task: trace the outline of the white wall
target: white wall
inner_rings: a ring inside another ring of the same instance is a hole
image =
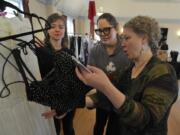
[[[45,5],[41,3],[36,0],[29,0],[29,4],[30,12],[33,13],[37,14],[39,16],[46,18],[47,16],[47,9],[46,5]]]
[[[175,50],[179,52],[178,61],[180,61],[180,37],[177,36],[177,31],[180,30],[180,24],[161,24],[162,27],[167,27],[168,29],[167,43],[169,46],[169,53],[171,50]]]
[[[132,17],[140,14],[152,16],[156,18],[167,19],[178,19],[180,18],[180,14],[178,14],[180,11],[180,2],[179,2],[176,0],[114,0],[110,1],[104,0],[96,0],[96,7],[97,9],[102,6],[104,12],[108,12],[112,13],[116,16],[121,17]]]
[[[90,27],[89,20],[85,18],[76,18],[75,21],[75,25],[76,33],[82,34],[82,35],[86,33],[90,33]]]

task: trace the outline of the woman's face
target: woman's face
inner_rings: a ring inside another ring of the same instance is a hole
[[[109,45],[113,44],[117,37],[116,38],[117,33],[116,29],[105,19],[100,19],[98,22],[98,29],[95,30],[96,34],[97,34],[99,35],[101,40],[104,44],[108,44]]]
[[[55,40],[60,40],[64,37],[65,29],[65,25],[63,21],[64,20],[59,19],[51,23],[51,29],[48,30],[48,33],[50,37],[50,39]]]
[[[142,48],[145,43],[145,41],[144,36],[137,35],[132,29],[128,28],[124,28],[123,35],[123,42],[122,40],[123,51],[125,52],[129,59],[135,60],[133,59],[138,59],[139,55],[140,56],[142,49]]]

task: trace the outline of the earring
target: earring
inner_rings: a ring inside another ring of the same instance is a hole
[[[144,47],[142,45],[140,52],[139,51],[139,56],[141,56],[144,50]]]

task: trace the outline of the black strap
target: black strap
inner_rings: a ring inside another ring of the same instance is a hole
[[[26,89],[29,89],[29,85],[27,77],[25,71],[26,69],[27,72],[34,81],[37,81],[26,65],[22,59],[20,55],[20,50],[18,49],[14,49],[12,52],[15,59],[16,63],[18,67],[22,77],[25,83]]]
[[[22,65],[30,76],[34,81],[38,81],[36,79],[27,66],[22,59],[20,55],[20,50],[19,53],[19,59]]]

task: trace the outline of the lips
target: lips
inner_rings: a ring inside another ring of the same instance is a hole
[[[62,35],[60,34],[54,34],[56,37]]]
[[[123,48],[124,53],[127,55],[128,55],[127,49]]]
[[[103,41],[107,41],[109,39],[102,39]]]
[[[102,38],[103,41],[105,41],[109,40],[109,38]]]

